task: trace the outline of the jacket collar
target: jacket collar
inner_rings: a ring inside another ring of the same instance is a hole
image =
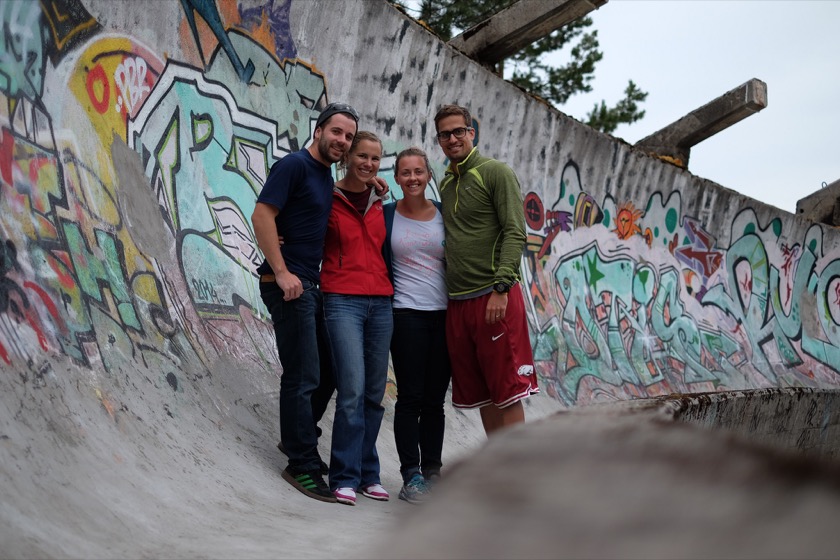
[[[446,173],[457,175],[462,175],[464,170],[470,169],[480,157],[477,147],[474,147],[465,159],[459,163],[451,163]]]

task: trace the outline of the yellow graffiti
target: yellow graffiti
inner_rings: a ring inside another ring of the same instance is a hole
[[[89,120],[88,125],[97,136],[103,146],[109,146],[114,135],[126,141],[126,121],[129,116],[134,116],[153,87],[164,65],[157,55],[130,38],[122,37],[109,37],[94,41],[79,58],[70,76],[68,86]]]

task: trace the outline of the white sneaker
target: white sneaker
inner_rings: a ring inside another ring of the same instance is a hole
[[[373,483],[375,484],[370,484],[362,488],[361,493],[365,496],[372,499],[380,501],[388,501],[390,496],[388,492],[378,483]]]
[[[340,503],[353,506],[356,504],[356,493],[354,489],[349,487],[342,487],[333,491],[337,501]]]

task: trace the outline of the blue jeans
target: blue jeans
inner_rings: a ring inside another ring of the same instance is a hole
[[[333,428],[329,478],[332,491],[341,487],[360,488],[380,481],[380,469],[376,443],[384,413],[382,402],[386,388],[389,350],[393,327],[390,296],[359,296],[326,293],[324,297],[325,321],[333,357],[334,371],[337,391],[335,416]]]
[[[296,472],[306,472],[320,469],[320,459],[317,449],[316,423],[318,419],[313,416],[313,403],[325,400],[317,396],[321,393],[332,395],[331,377],[321,384],[321,365],[327,373],[331,365],[323,320],[323,298],[318,286],[310,281],[301,279],[304,290],[300,297],[287,302],[283,300],[283,291],[273,282],[260,282],[260,291],[262,299],[271,315],[273,321],[278,353],[283,370],[280,382],[279,408],[281,440],[289,459],[288,466]],[[317,410],[317,414],[323,414],[323,410]]]
[[[397,395],[394,418],[394,434],[403,480],[407,483],[415,473],[422,473],[426,478],[441,471],[445,423],[444,404],[451,377],[451,372],[445,332],[446,311],[426,311],[400,308],[394,310],[394,330],[391,346],[391,353],[397,387]]]

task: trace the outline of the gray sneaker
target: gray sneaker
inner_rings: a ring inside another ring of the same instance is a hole
[[[399,493],[399,499],[406,501],[412,504],[421,504],[429,495],[429,489],[423,476],[419,473],[415,473],[412,477],[402,488]]]
[[[440,471],[433,471],[429,473],[423,473],[426,485],[429,491],[433,489],[435,485],[439,483],[441,479]]]

